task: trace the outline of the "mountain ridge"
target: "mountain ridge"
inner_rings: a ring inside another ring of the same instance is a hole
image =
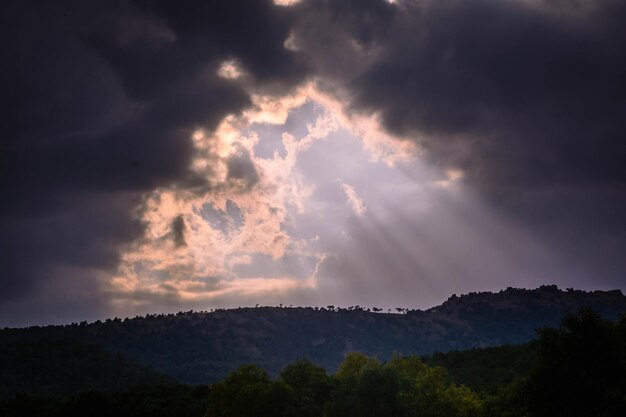
[[[402,314],[374,312],[358,306],[348,308],[268,307],[241,308],[208,312],[184,312],[166,315],[151,315],[126,319],[109,319],[103,322],[0,330],[0,342],[45,339],[68,339],[95,344],[113,354],[119,353],[133,362],[150,367],[185,383],[205,383],[219,380],[243,363],[257,363],[275,375],[286,364],[301,358],[307,358],[333,372],[348,351],[357,351],[386,360],[394,353],[424,355],[433,353],[501,345],[516,345],[533,339],[538,328],[557,325],[564,314],[574,312],[583,307],[593,308],[605,318],[614,319],[626,312],[626,298],[620,290],[591,292],[569,289],[564,291],[551,284],[533,290],[509,288],[496,293],[480,292],[451,297],[440,305],[426,310],[402,310]]]

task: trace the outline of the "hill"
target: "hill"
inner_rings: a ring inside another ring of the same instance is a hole
[[[593,308],[606,318],[613,319],[626,312],[626,297],[619,291],[561,291],[555,286],[543,286],[533,290],[511,288],[495,293],[483,292],[451,297],[441,305],[425,311],[411,310],[396,314],[373,312],[357,306],[348,308],[292,308],[264,307],[158,315],[61,326],[33,327],[22,329],[4,329],[0,331],[0,343],[67,339],[98,345],[112,354],[120,353],[131,361],[153,368],[182,382],[191,383],[204,383],[220,380],[243,363],[256,363],[275,375],[287,364],[301,358],[307,358],[333,372],[348,351],[357,351],[386,360],[394,353],[424,355],[439,351],[443,352],[508,344],[513,345],[527,342],[535,337],[537,328],[557,325],[564,314],[585,307]]]

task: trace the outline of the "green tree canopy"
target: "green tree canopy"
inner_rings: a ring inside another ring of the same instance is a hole
[[[209,407],[205,417],[278,417],[286,415],[288,409],[292,406],[294,394],[292,389],[282,382],[278,381],[271,381],[267,373],[257,365],[244,365],[229,375],[223,382],[212,385],[209,394]]]

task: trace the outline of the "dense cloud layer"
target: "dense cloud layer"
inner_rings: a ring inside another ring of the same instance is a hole
[[[186,2],[183,7],[167,1],[103,2],[64,1],[60,2],[2,2],[1,80],[3,95],[3,131],[0,151],[1,183],[4,197],[0,203],[1,259],[1,304],[38,294],[59,268],[81,268],[76,280],[94,281],[94,271],[115,269],[122,246],[142,236],[142,226],[133,212],[145,193],[169,185],[206,192],[209,183],[189,169],[193,154],[191,135],[196,128],[214,129],[225,115],[245,109],[251,99],[239,84],[219,77],[217,73],[221,61],[236,56],[253,76],[253,84],[280,94],[300,82],[307,68],[282,45],[289,32],[288,9],[273,7],[270,1]],[[244,159],[231,162],[233,176],[250,176]],[[183,243],[182,224],[174,222],[175,238]],[[66,286],[82,286],[81,282],[62,284]],[[92,297],[103,297],[95,290]]]
[[[626,80],[626,34],[623,22],[626,17],[626,5],[621,1],[578,2],[574,1],[425,0],[421,1],[398,1],[395,6],[381,2],[303,2],[304,18],[298,22],[295,43],[313,55],[317,72],[325,75],[329,91],[340,86],[351,111],[378,114],[386,128],[399,136],[412,138],[423,148],[428,162],[443,169],[460,169],[466,181],[499,208],[504,209],[568,253],[591,276],[601,274],[616,286],[623,286],[625,262],[620,254],[626,243],[626,225],[620,213],[626,212]],[[320,36],[334,36],[321,46],[316,42]],[[316,25],[309,25],[310,14],[315,16]],[[349,58],[342,71],[337,71],[337,61],[340,67]],[[328,44],[344,47],[324,47]]]
[[[199,151],[193,140],[194,133],[203,130],[209,139],[225,117],[259,106],[258,97],[284,97],[306,83],[343,103],[343,111],[356,117],[375,115],[389,133],[420,146],[424,160],[441,172],[455,172],[500,215],[508,216],[562,252],[565,258],[589,276],[588,287],[601,276],[601,286],[624,287],[626,236],[626,83],[626,4],[619,0],[584,1],[514,0],[304,0],[286,8],[269,1],[197,1],[183,2],[138,0],[134,1],[3,2],[0,6],[0,84],[3,94],[0,152],[0,271],[0,313],[5,323],[64,320],[108,314],[106,278],[117,270],[123,251],[146,238],[146,222],[140,211],[158,190],[167,189],[199,196],[215,193],[248,193],[259,184],[267,188],[268,176],[248,148],[238,148],[224,160],[217,150],[203,153],[203,170],[191,169]],[[188,247],[191,227],[180,212],[167,219],[168,235],[178,249]],[[365,204],[350,184],[338,182],[357,216],[367,213]],[[226,168],[225,186],[210,180],[220,161]],[[363,238],[363,253],[383,253],[380,243]],[[323,266],[341,276],[347,268],[332,261]],[[219,75],[224,62],[234,62],[234,76]],[[276,208],[268,206],[268,216],[286,216]],[[498,273],[507,269],[493,267],[475,273]]]
[[[624,2],[609,0],[597,2],[587,10],[577,1],[549,2],[536,1],[460,0],[426,1],[401,1],[397,6],[378,1],[351,2],[315,1],[303,3],[295,43],[313,55],[318,71],[345,89],[352,110],[379,113],[386,128],[401,136],[413,136],[425,149],[430,160],[444,167],[463,168],[476,186],[508,192],[511,186],[535,186],[553,184],[621,185],[626,175],[624,160],[626,148],[622,140],[626,127],[624,121],[626,86],[623,75],[626,69],[626,30],[622,22],[626,12]],[[351,53],[359,58],[349,60],[358,63],[340,72],[342,60]],[[317,42],[321,36],[326,36],[329,46]]]

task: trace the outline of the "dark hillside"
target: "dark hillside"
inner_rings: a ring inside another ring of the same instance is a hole
[[[394,353],[423,355],[432,353],[527,342],[536,336],[536,329],[546,326],[556,326],[566,312],[575,312],[582,306],[593,308],[606,318],[613,319],[626,312],[626,299],[620,291],[561,291],[555,286],[544,286],[534,290],[509,289],[494,293],[472,293],[459,297],[453,296],[440,306],[424,311],[415,310],[397,314],[374,313],[358,307],[346,309],[328,308],[286,308],[270,307],[246,308],[208,312],[190,312],[173,315],[152,315],[130,319],[62,326],[34,327],[23,329],[5,329],[0,332],[0,342],[48,338],[57,339],[72,339],[100,345],[109,352],[122,354],[131,361],[154,368],[183,382],[202,383],[219,380],[243,363],[257,363],[275,376],[286,364],[303,357],[334,371],[348,351],[357,351],[386,360]]]

